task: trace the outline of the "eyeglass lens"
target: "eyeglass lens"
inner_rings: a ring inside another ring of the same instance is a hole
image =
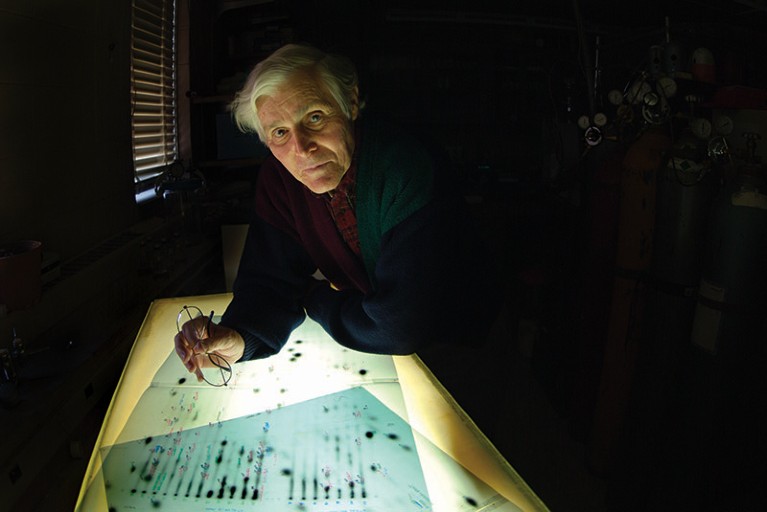
[[[201,368],[204,380],[209,384],[218,387],[227,385],[231,379],[232,373],[232,367],[224,358],[213,352],[210,352],[206,354],[198,354],[201,356],[207,355],[211,366],[204,366]]]

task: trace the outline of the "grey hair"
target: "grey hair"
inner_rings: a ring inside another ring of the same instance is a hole
[[[229,106],[236,124],[241,131],[257,133],[261,141],[266,143],[266,135],[258,117],[257,101],[260,97],[272,95],[295,71],[306,68],[314,68],[319,78],[336,101],[347,118],[351,120],[354,105],[352,101],[354,91],[358,84],[358,76],[355,68],[351,61],[340,55],[330,54],[310,46],[295,44],[288,44],[278,49],[265,59],[257,64],[247,77],[245,84]]]

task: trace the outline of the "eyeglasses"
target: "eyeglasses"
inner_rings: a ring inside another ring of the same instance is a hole
[[[225,358],[214,352],[201,352],[199,353],[194,353],[194,357],[207,357],[210,366],[203,361],[198,366],[201,371],[203,379],[209,384],[216,387],[227,386],[232,376],[233,371],[231,366]],[[197,338],[201,340],[210,337],[210,327],[212,320],[213,312],[206,318],[198,307],[185,305],[179,312],[176,320],[177,330],[181,333],[183,325],[192,320],[197,335]]]

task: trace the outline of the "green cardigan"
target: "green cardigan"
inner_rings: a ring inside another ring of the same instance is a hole
[[[356,212],[362,256],[371,283],[375,286],[374,272],[381,248],[380,244],[384,234],[427,204],[432,198],[434,181],[432,160],[423,148],[410,141],[392,134],[393,128],[382,123],[363,119],[363,143],[358,162],[356,195]]]

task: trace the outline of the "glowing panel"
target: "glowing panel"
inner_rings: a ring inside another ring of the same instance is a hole
[[[176,314],[183,305],[196,305],[204,311],[224,311],[232,295],[221,295],[159,300],[152,304],[133,348],[107,414],[78,499],[77,511],[119,512],[137,510],[233,512],[311,510],[325,512],[494,511],[547,510],[543,504],[445,392],[416,356],[387,356],[366,354],[342,348],[309,318],[293,333],[284,349],[272,358],[236,364],[230,386],[218,388],[199,382],[185,370],[172,349]]]

